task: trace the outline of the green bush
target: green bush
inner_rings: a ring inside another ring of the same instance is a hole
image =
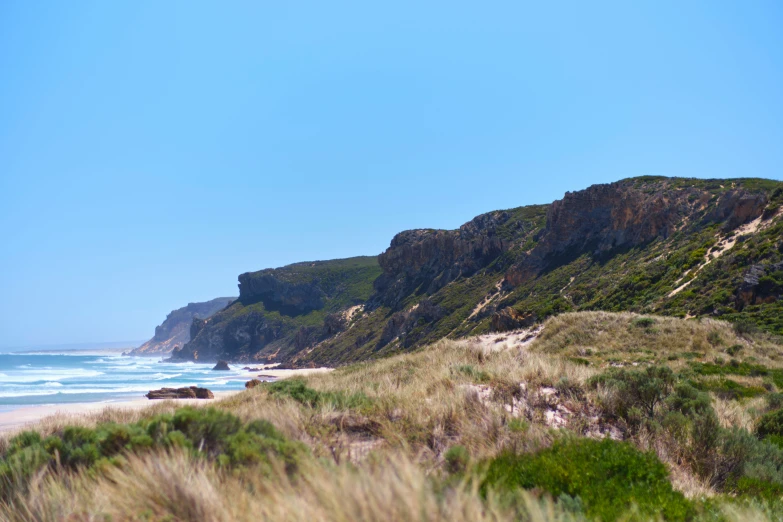
[[[743,345],[741,344],[735,344],[726,349],[726,351],[729,355],[733,357],[737,355],[743,349]]]
[[[707,341],[713,346],[717,346],[721,344],[722,344],[722,339],[719,333],[719,332],[713,330],[708,333],[707,337]]]
[[[446,466],[446,470],[450,473],[461,473],[465,471],[470,461],[470,455],[467,449],[463,446],[457,445],[458,446],[453,446],[445,453],[444,457]]]
[[[461,365],[456,367],[456,372],[464,375],[476,383],[486,383],[491,381],[491,376],[485,371],[476,369],[473,365]]]
[[[0,498],[5,498],[16,487],[25,487],[26,481],[45,466],[55,471],[64,470],[96,469],[113,462],[123,454],[175,447],[183,448],[215,461],[222,466],[235,467],[269,465],[269,455],[280,457],[290,472],[295,470],[298,459],[304,451],[303,444],[288,440],[266,421],[255,421],[245,425],[232,414],[212,408],[182,407],[173,414],[163,414],[131,424],[105,423],[92,428],[70,426],[44,439],[36,432],[24,432],[11,439],[0,459]]]
[[[744,478],[765,482],[783,485],[783,450],[775,444],[766,441],[761,441],[743,429],[734,428],[729,430],[723,429],[714,429],[718,434],[714,453],[707,474],[713,485],[719,489],[730,492],[737,492],[740,481]]]
[[[736,483],[735,491],[738,495],[755,499],[761,498],[770,501],[779,501],[783,495],[783,485],[775,483],[747,477],[742,477]]]
[[[675,381],[675,376],[670,368],[663,366],[652,366],[639,371],[630,371],[623,369],[612,369],[591,379],[590,384],[595,387],[600,384],[615,390],[612,403],[603,405],[609,414],[631,421],[637,420],[640,415],[652,419],[659,404],[671,394]]]
[[[641,452],[628,443],[609,439],[599,440],[579,438],[556,441],[552,447],[534,454],[518,454],[506,453],[490,461],[486,476],[481,487],[484,495],[491,489],[501,492],[513,492],[516,488],[531,489],[536,488],[546,491],[556,499],[566,495],[571,499],[579,499],[586,515],[591,518],[607,521],[617,520],[635,505],[643,516],[661,515],[666,520],[688,520],[694,515],[694,509],[681,493],[674,491],[668,479],[667,469],[654,454]]]
[[[783,409],[779,409],[768,413],[762,416],[757,424],[756,431],[757,435],[761,438],[771,435],[783,436]]]
[[[772,410],[783,408],[783,393],[771,393],[766,396],[766,400],[768,408]]]
[[[304,380],[300,379],[288,379],[271,383],[265,383],[264,386],[273,397],[280,398],[290,398],[304,405],[312,408],[330,406],[340,409],[369,408],[372,404],[371,399],[361,392],[348,395],[342,392],[323,392],[307,387]]]
[[[687,383],[678,383],[674,389],[674,393],[668,397],[666,403],[668,408],[673,411],[678,412],[688,417],[692,417],[704,414],[712,410],[710,398],[708,394],[700,391]]]
[[[754,323],[746,319],[742,319],[734,323],[733,327],[736,334],[742,336],[746,336],[754,334],[758,332],[758,326]]]
[[[632,321],[633,326],[646,329],[652,327],[656,323],[655,319],[648,317],[639,317]]]
[[[758,386],[745,386],[730,379],[720,378],[722,379],[695,383],[695,386],[700,390],[712,392],[724,399],[728,399],[735,400],[745,398],[751,398],[765,394],[766,390],[762,387]]]

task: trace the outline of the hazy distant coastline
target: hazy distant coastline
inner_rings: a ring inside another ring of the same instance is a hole
[[[112,342],[102,342],[80,343],[30,345],[0,346],[0,353],[39,354],[53,354],[66,352],[71,353],[76,353],[78,352],[87,354],[106,353],[121,353],[124,351],[131,350],[144,341],[116,341]]]

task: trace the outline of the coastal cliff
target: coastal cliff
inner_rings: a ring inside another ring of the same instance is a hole
[[[642,177],[588,187],[547,205],[534,205],[482,214],[454,230],[419,229],[397,233],[387,250],[375,257],[303,263],[239,275],[239,300],[211,318],[193,321],[190,342],[173,354],[177,359],[275,362],[296,366],[335,365],[407,351],[441,339],[528,326],[560,312],[582,310],[632,311],[686,317],[712,316],[734,321],[746,321],[771,332],[783,333],[782,279],[779,264],[783,259],[783,222],[779,208],[783,200],[783,182],[757,179],[710,180],[656,177]]]
[[[207,319],[194,320],[191,330],[192,340],[171,355],[176,359],[215,361],[221,359],[237,361],[286,362],[295,355],[343,329],[372,294],[372,283],[381,273],[376,257],[356,257],[348,259],[299,263],[280,268],[242,274],[239,278],[240,297],[227,308]]]
[[[176,348],[180,348],[191,339],[191,326],[194,320],[206,319],[225,307],[236,298],[230,297],[221,297],[206,302],[190,303],[186,306],[173,311],[167,315],[166,319],[160,325],[156,327],[154,336],[147,342],[132,351],[130,355],[166,355]]]

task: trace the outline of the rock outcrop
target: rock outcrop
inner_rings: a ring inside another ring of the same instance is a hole
[[[152,390],[145,395],[149,400],[176,399],[214,399],[214,395],[209,389],[192,386],[191,387],[175,388],[163,388],[156,390]]]
[[[498,229],[509,221],[511,215],[503,210],[479,216],[455,230],[411,230],[399,233],[392,240],[389,248],[377,258],[384,273],[374,283],[377,302],[394,308],[416,289],[425,293],[433,293],[459,277],[468,277],[494,260],[511,245],[510,240],[504,240],[498,233]]]
[[[214,371],[230,371],[230,368],[227,362],[223,360],[219,360],[216,364],[212,369]]]
[[[150,355],[165,355],[184,345],[193,337],[191,324],[195,321],[208,318],[229,305],[236,298],[228,297],[221,297],[206,302],[196,303],[190,303],[186,306],[173,311],[168,315],[161,325],[156,327],[154,336],[143,345],[131,351],[129,355],[145,356]]]
[[[416,328],[424,324],[431,324],[441,319],[444,315],[444,311],[430,300],[424,299],[409,310],[394,313],[385,324],[377,347],[382,347],[399,338],[403,347],[408,347],[412,345],[417,341],[416,337],[410,337]]]
[[[510,307],[508,307],[494,313],[491,317],[491,329],[495,332],[502,332],[514,330],[522,328],[526,328],[532,325],[536,322],[537,318],[535,314],[529,312],[525,313],[520,312]]]
[[[289,315],[296,315],[323,308],[326,294],[319,284],[319,281],[293,282],[278,274],[276,268],[259,272],[242,274],[238,277],[239,281],[240,301],[245,304],[251,304],[261,301],[267,310],[282,311]]]
[[[767,265],[759,264],[752,265],[745,273],[741,284],[737,292],[737,305],[741,309],[748,305],[774,302],[782,298],[783,291],[783,261]]]
[[[613,250],[638,246],[658,238],[666,239],[691,219],[697,218],[701,212],[708,211],[701,219],[704,223],[723,222],[723,230],[730,230],[761,215],[769,198],[763,193],[752,193],[742,189],[730,190],[718,197],[696,187],[674,187],[669,179],[653,180],[644,184],[632,179],[609,184],[595,185],[578,192],[567,192],[563,199],[553,202],[547,213],[546,226],[541,232],[538,242],[529,254],[507,272],[506,279],[510,284],[516,286],[535,277],[542,272],[565,263],[586,252],[592,252],[597,256],[609,254]]]

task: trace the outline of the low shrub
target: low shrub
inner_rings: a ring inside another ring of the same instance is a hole
[[[475,383],[487,383],[491,381],[491,375],[484,371],[476,369],[473,365],[460,365],[455,368],[456,372],[463,375],[467,377]]]
[[[766,396],[767,407],[771,410],[780,409],[778,408],[783,408],[783,393],[771,393]]]
[[[591,379],[589,383],[594,387],[601,385],[614,390],[611,403],[604,405],[605,410],[610,414],[631,421],[638,420],[639,416],[653,417],[658,406],[672,391],[675,381],[675,376],[670,368],[663,366],[652,366],[638,371],[631,371],[623,369],[612,369]]]
[[[446,470],[450,473],[463,473],[467,468],[470,461],[470,455],[467,449],[463,446],[458,445],[456,446],[452,446],[444,455]]]
[[[717,346],[721,344],[723,342],[719,332],[713,330],[708,333],[707,337],[707,341],[713,346]]]
[[[694,509],[681,493],[674,491],[669,481],[667,469],[653,453],[642,453],[627,442],[619,442],[609,439],[598,440],[580,439],[557,440],[552,447],[533,454],[520,454],[506,453],[490,461],[481,489],[485,495],[490,490],[511,493],[518,488],[529,489],[535,488],[548,492],[555,500],[563,498],[579,499],[586,515],[590,518],[608,521],[617,520],[635,505],[641,515],[651,516],[660,515],[667,520],[688,520],[694,515]]]
[[[742,477],[737,482],[735,489],[736,494],[740,496],[749,497],[753,499],[764,499],[768,501],[779,501],[783,495],[783,485],[777,483],[746,477]]]
[[[712,486],[721,491],[737,493],[743,478],[751,480],[783,485],[783,450],[776,445],[767,441],[761,441],[746,430],[737,428],[723,429],[716,424],[708,429],[715,434],[706,436],[713,441],[713,449],[701,455],[702,459],[696,469],[702,477],[709,480]]]
[[[756,429],[756,433],[761,439],[769,435],[783,436],[783,409],[779,409],[765,414],[759,420]]]
[[[371,399],[361,392],[349,395],[343,392],[322,392],[308,387],[302,379],[288,379],[263,385],[274,398],[290,398],[301,404],[312,408],[330,406],[339,409],[359,409],[371,407],[372,403]]]
[[[638,317],[632,321],[632,325],[636,327],[647,329],[652,327],[656,322],[654,318],[648,317]]]
[[[754,323],[745,319],[743,319],[733,323],[733,328],[736,334],[740,336],[747,336],[755,334],[759,331],[758,326]]]
[[[675,387],[672,395],[667,398],[666,403],[668,408],[672,411],[678,412],[688,417],[692,417],[705,414],[712,410],[710,396],[687,383],[678,383]]]
[[[744,348],[742,344],[735,344],[726,349],[727,354],[733,357],[740,353],[740,351]]]
[[[702,381],[694,384],[694,386],[701,390],[715,393],[720,398],[733,400],[756,397],[767,393],[763,387],[757,386],[745,386],[730,379],[722,378],[718,380]]]
[[[16,486],[23,486],[31,476],[46,467],[53,471],[97,470],[105,466],[121,464],[123,454],[178,447],[187,449],[227,467],[240,467],[252,465],[268,465],[270,454],[281,458],[291,473],[295,470],[298,459],[305,450],[301,443],[288,440],[267,421],[256,421],[244,424],[232,414],[212,408],[182,407],[173,414],[162,414],[131,424],[105,423],[92,428],[70,426],[44,439],[36,432],[24,432],[11,439],[4,453],[0,458],[0,497],[4,498]]]

